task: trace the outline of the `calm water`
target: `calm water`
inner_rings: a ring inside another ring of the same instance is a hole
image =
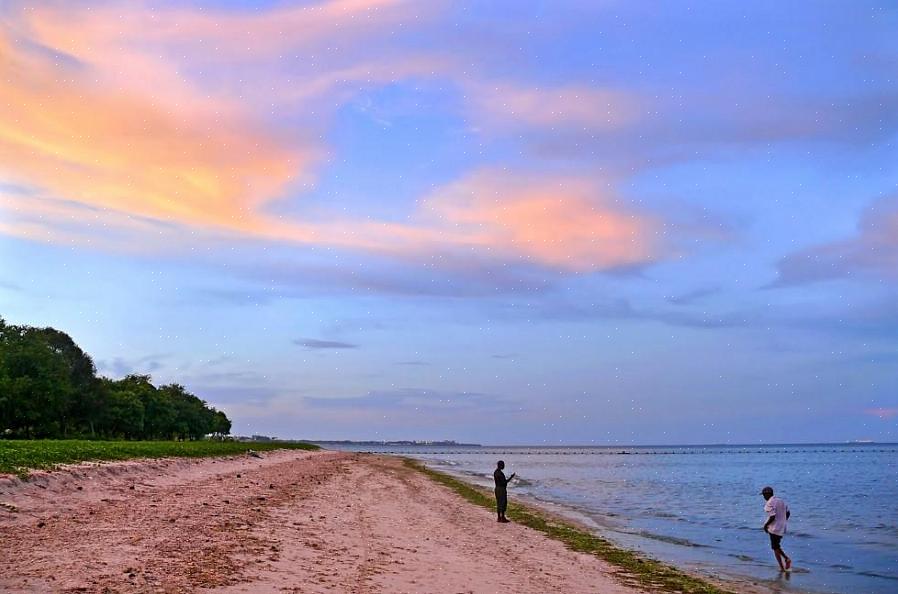
[[[731,579],[762,584],[774,591],[861,594],[898,594],[898,444],[671,447],[378,447],[362,446],[353,449],[406,455],[428,461],[431,465],[489,486],[496,459],[505,459],[507,475],[515,471],[522,480],[513,482],[509,495],[530,496],[590,523],[599,533],[625,546],[641,549],[656,557],[696,571]],[[771,484],[790,506],[792,515],[783,547],[793,559],[796,569],[787,581],[778,571],[766,536],[760,529],[764,519],[761,486]]]

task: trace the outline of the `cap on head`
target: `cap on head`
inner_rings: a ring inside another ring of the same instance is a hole
[[[503,467],[504,469],[505,465],[504,461],[500,460],[497,463],[498,468],[502,469]]]
[[[769,486],[766,486],[762,489],[761,494],[764,495],[769,495],[773,496],[774,492],[773,488]]]

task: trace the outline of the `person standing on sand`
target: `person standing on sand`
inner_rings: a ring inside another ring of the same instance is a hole
[[[768,533],[773,551],[781,570],[785,572],[791,571],[792,561],[781,548],[781,541],[786,531],[787,521],[791,515],[787,504],[780,497],[775,497],[772,487],[767,486],[762,489],[761,493],[765,500],[764,510],[768,517],[763,527],[764,531]]]
[[[510,521],[504,516],[507,508],[507,485],[515,476],[515,472],[506,478],[503,470],[505,466],[504,461],[501,460],[497,462],[497,467],[494,472],[495,490],[497,505],[498,522],[506,523]]]

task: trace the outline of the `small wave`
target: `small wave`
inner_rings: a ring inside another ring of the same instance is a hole
[[[786,533],[786,537],[792,537],[800,539],[813,539],[817,537],[809,533],[797,531],[789,531]]]
[[[859,575],[878,578],[898,581],[898,576],[894,575],[885,575],[870,571],[862,571],[860,572],[855,572]]]
[[[741,561],[750,562],[754,562],[758,560],[748,555],[731,553],[727,556],[735,558]]]
[[[833,564],[829,566],[834,569],[843,570],[850,570],[854,569],[853,566],[841,564]]]
[[[679,519],[678,515],[673,513],[661,511],[653,511],[649,515],[660,518],[673,519]]]
[[[635,532],[636,535],[650,539],[677,545],[695,548],[708,548],[708,545],[700,544],[683,538],[657,534],[646,531]]]
[[[869,528],[873,531],[880,532],[884,532],[890,535],[898,535],[898,526],[880,523]]]

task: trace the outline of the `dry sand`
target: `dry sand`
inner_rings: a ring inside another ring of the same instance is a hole
[[[403,466],[397,459],[345,453],[281,451],[249,456],[212,460],[163,460],[83,465],[51,473],[39,473],[27,482],[0,476],[0,527],[0,592],[190,592],[211,590],[223,592],[482,593],[576,593],[633,594],[639,591],[617,582],[611,566],[589,555],[575,553],[538,532],[513,524],[498,524],[490,511],[468,503],[450,490]]]

